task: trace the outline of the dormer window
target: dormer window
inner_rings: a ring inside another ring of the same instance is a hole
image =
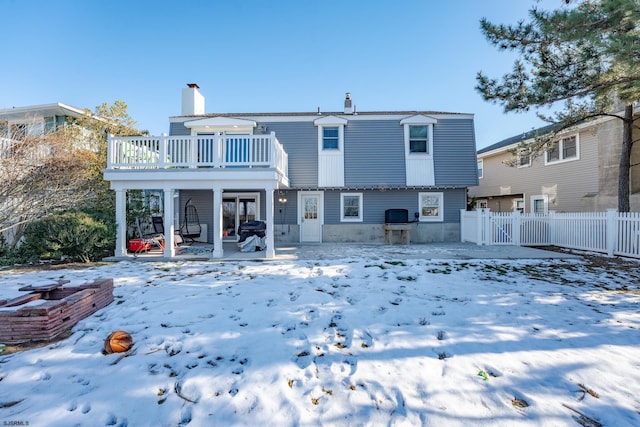
[[[339,127],[323,127],[323,133],[322,150],[338,150],[340,146],[339,143]]]
[[[417,115],[401,120],[400,124],[404,126],[405,151],[408,157],[417,156],[432,156],[433,126],[437,121],[433,118],[421,115]]]
[[[429,154],[428,147],[429,149],[428,125],[409,125],[409,153],[422,153]]]
[[[348,122],[346,119],[335,116],[326,116],[314,120],[314,124],[318,129],[318,185],[321,187],[340,187],[344,186],[344,139],[345,127]]]
[[[344,128],[347,123],[347,120],[334,116],[327,116],[314,120],[314,125],[318,127],[318,143],[320,152],[333,153],[341,152],[343,147],[344,133]]]

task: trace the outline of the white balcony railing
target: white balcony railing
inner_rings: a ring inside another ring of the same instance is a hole
[[[108,140],[108,160],[107,169],[156,169],[179,168],[250,168],[261,167],[274,168],[287,177],[288,171],[288,159],[283,147],[273,133],[266,135],[226,135],[222,134],[191,136],[160,136],[118,137],[110,136]]]

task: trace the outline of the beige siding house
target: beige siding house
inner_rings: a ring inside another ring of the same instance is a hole
[[[510,138],[477,151],[479,186],[469,188],[469,197],[476,208],[487,208],[495,212],[508,212],[515,211],[545,213],[550,211],[563,212],[579,212],[600,211],[617,207],[618,167],[622,135],[622,121],[612,117],[608,117],[581,125],[560,134],[549,151],[531,159],[517,155],[519,144],[533,141],[533,136],[551,128],[543,128]],[[631,211],[640,211],[640,147],[633,147],[631,163]],[[634,133],[634,140],[640,136]]]

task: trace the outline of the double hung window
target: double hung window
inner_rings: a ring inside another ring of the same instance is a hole
[[[553,142],[547,150],[546,155],[546,164],[552,163],[579,159],[579,144],[577,135],[573,135]]]
[[[363,197],[362,193],[341,193],[341,222],[363,222]]]
[[[429,154],[429,138],[428,125],[409,125],[409,153],[420,153]]]
[[[322,141],[322,150],[339,150],[339,127],[323,127],[322,130],[323,134]]]

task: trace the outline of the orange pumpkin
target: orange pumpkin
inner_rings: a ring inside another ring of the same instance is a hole
[[[112,332],[105,340],[104,343],[104,349],[107,354],[114,353],[124,352],[130,349],[133,344],[133,340],[130,334],[125,331],[120,330]]]

